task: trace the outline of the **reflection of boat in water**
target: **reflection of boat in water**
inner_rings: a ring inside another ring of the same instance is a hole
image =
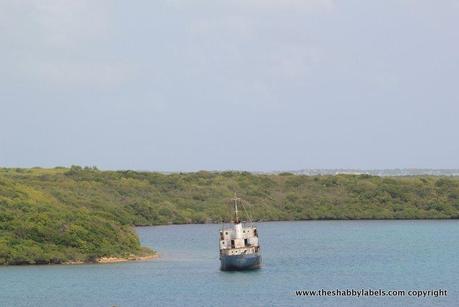
[[[238,204],[244,205],[241,199],[235,196],[232,200],[234,203],[234,219],[231,226],[227,227],[223,226],[220,232],[220,252],[221,270],[225,271],[236,270],[247,270],[260,268],[262,261],[257,229],[250,220],[249,223],[244,223],[240,221],[238,213]]]

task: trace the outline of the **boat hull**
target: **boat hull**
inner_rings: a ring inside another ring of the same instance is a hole
[[[235,255],[223,255],[220,257],[221,265],[221,271],[236,271],[249,270],[260,269],[262,260],[260,254],[256,253],[255,254]]]

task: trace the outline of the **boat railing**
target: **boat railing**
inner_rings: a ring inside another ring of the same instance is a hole
[[[242,227],[245,228],[256,229],[256,226],[249,222],[242,222]],[[233,226],[231,225],[225,225],[225,223],[222,227],[223,232],[225,230],[232,230],[233,228]]]

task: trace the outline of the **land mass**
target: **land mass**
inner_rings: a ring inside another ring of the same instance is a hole
[[[236,192],[251,204],[249,209],[254,220],[262,221],[283,220],[338,219],[455,219],[459,217],[459,178],[443,176],[412,176],[382,177],[365,174],[357,175],[349,174],[306,176],[289,173],[267,174],[254,174],[246,172],[205,172],[164,174],[152,172],[118,171],[101,171],[95,168],[74,167],[46,169],[39,168],[25,169],[0,168],[0,264],[34,264],[99,262],[103,259],[130,259],[153,256],[155,252],[141,246],[133,226],[194,223],[213,223],[231,219],[226,200]]]

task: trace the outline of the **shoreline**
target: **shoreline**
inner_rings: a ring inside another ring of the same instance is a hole
[[[438,221],[459,220],[459,217],[448,217],[446,218],[358,218],[336,219],[325,219],[327,218],[321,219],[295,219],[287,220],[289,219],[269,220],[253,220],[252,223],[259,223],[282,222],[299,222],[322,221]],[[204,223],[172,223],[149,225],[133,225],[134,228],[154,227],[167,226],[172,226],[195,225],[215,225],[222,224],[222,222],[208,222]],[[228,221],[223,223],[229,223]]]
[[[104,257],[98,258],[94,261],[93,262],[81,261],[70,261],[64,262],[61,264],[66,265],[71,265],[92,264],[108,264],[117,263],[132,262],[137,261],[135,262],[147,261],[159,258],[160,257],[158,253],[157,253],[153,255],[141,256],[137,256],[133,255],[126,257]]]

